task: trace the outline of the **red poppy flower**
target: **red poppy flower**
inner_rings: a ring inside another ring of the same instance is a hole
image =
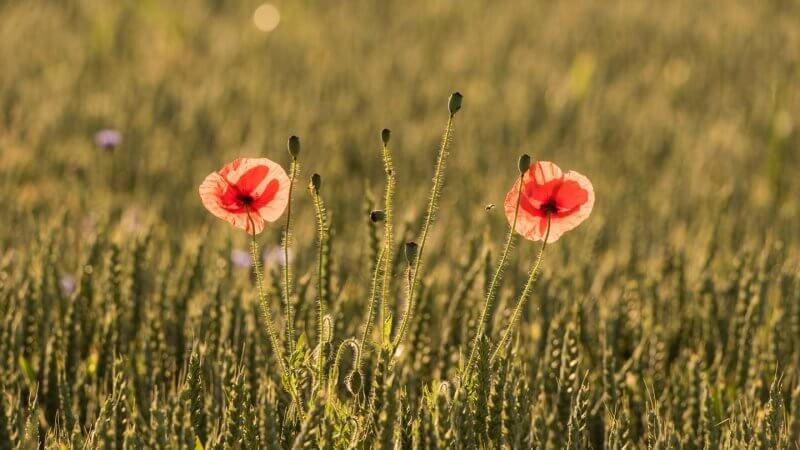
[[[591,182],[582,174],[572,171],[563,173],[556,164],[546,161],[540,161],[530,166],[522,180],[522,190],[516,227],[516,231],[527,239],[535,241],[544,239],[547,233],[548,215],[550,216],[550,230],[547,242],[555,242],[566,232],[576,227],[590,215],[595,201],[595,196]],[[519,179],[505,197],[505,211],[509,224],[513,222],[517,199],[520,187]]]
[[[289,179],[281,166],[266,158],[239,158],[224,166],[221,170],[208,175],[198,189],[203,205],[213,214],[219,218],[227,221],[235,227],[243,229],[249,233],[260,233],[264,227],[264,222],[274,222],[281,216],[288,202]],[[251,230],[249,215],[256,229]]]

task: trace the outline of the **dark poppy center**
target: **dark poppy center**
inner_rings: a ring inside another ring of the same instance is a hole
[[[541,207],[542,211],[547,214],[550,214],[558,212],[558,208],[555,202],[556,201],[552,199],[541,205]]]
[[[239,193],[241,194],[237,194],[237,201],[243,205],[244,205],[248,206],[252,204],[254,200],[252,196]]]

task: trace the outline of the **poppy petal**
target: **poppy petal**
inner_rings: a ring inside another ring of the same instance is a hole
[[[534,182],[538,185],[544,185],[553,180],[560,180],[563,176],[562,170],[554,163],[547,161],[538,161],[529,168],[529,175],[531,175]]]
[[[266,165],[258,165],[249,169],[245,173],[244,172],[236,183],[237,188],[244,194],[250,195],[254,195],[254,191],[265,181],[270,170],[270,167]]]
[[[284,169],[278,164],[268,158],[240,158],[238,168],[232,171],[229,180],[233,181],[244,192],[252,196],[259,208],[269,205],[271,213],[265,216],[266,221],[274,221],[280,216],[288,203],[288,197],[289,179]],[[272,197],[272,192],[275,188],[275,180],[279,185]],[[265,194],[268,198],[260,199]]]
[[[270,166],[264,162],[274,163],[268,159],[264,158],[237,158],[237,159],[226,165],[220,172],[228,181],[238,186],[241,181],[248,181],[241,178],[253,169],[259,166]],[[268,170],[272,170],[271,166]],[[263,180],[262,176],[259,180]]]
[[[274,222],[282,215],[288,204],[289,179],[284,169],[278,164],[267,158],[240,158],[229,164],[230,170],[228,180],[239,186],[241,190],[248,189],[247,193],[254,198],[253,208],[265,221]],[[277,190],[275,190],[275,182],[277,182]],[[264,177],[259,178],[263,173]],[[255,181],[259,182],[253,185]]]
[[[587,194],[587,198],[585,202],[580,205],[577,215],[581,217],[581,221],[585,220],[590,214],[592,212],[595,201],[595,194],[592,183],[590,181],[587,177],[580,173],[575,171],[568,171],[564,176],[565,180],[575,181]]]
[[[240,158],[228,164],[219,171],[209,174],[200,186],[199,192],[203,205],[215,216],[230,223],[235,227],[257,234],[264,230],[264,220],[275,221],[284,211],[288,202],[288,188],[289,182],[285,172],[279,165],[265,158]],[[251,227],[247,211],[237,200],[238,192],[246,192],[255,198],[250,213],[254,226]]]
[[[529,210],[526,206],[524,195],[520,202],[520,207],[517,216],[515,231],[527,239],[532,240],[539,240],[543,239],[543,234],[539,232],[540,224],[544,214],[534,208]],[[510,226],[513,223],[517,200],[520,187],[520,181],[519,178],[512,188],[507,194],[504,203],[505,214]]]
[[[216,172],[213,172],[204,179],[199,188],[199,193],[203,204],[211,213],[220,218],[224,218],[229,212],[223,207],[223,202],[224,194],[227,188],[227,184],[220,174]]]
[[[251,232],[249,223],[246,213],[242,212],[233,212],[226,208],[223,202],[224,198],[224,194],[228,188],[228,185],[224,178],[217,172],[211,172],[201,184],[199,188],[199,192],[203,205],[215,216],[230,223],[235,227]],[[255,233],[258,234],[263,230],[263,221],[260,216],[251,213],[253,217],[253,221],[255,225]]]
[[[586,200],[570,213],[563,216],[555,215],[552,220],[552,227],[549,242],[554,242],[560,238],[564,233],[575,228],[588,218],[593,209],[595,198],[595,194],[591,183],[588,178],[577,172],[569,171],[564,174],[564,181],[574,181],[586,194]]]
[[[547,161],[538,161],[531,165],[525,177],[522,207],[530,211],[532,208],[539,209],[541,205],[551,199],[555,191],[561,184],[563,174],[560,168],[554,163]]]
[[[250,222],[248,219],[247,213],[239,213],[237,214],[230,214],[225,220],[232,224],[235,227],[245,230],[248,234],[252,232]],[[264,222],[261,217],[251,211],[250,215],[255,228],[255,234],[260,234],[264,228]]]
[[[268,174],[254,190],[252,194],[255,199],[254,208],[263,219],[268,222],[275,222],[283,213],[288,205],[290,181],[284,169],[276,163],[266,158],[253,159],[260,164],[269,168]]]
[[[230,163],[226,164],[219,172],[220,175],[224,177],[229,181],[233,182],[236,180],[231,180],[230,177],[231,173],[238,170],[238,169],[241,164],[241,159],[237,158]]]
[[[504,201],[504,211],[510,226],[513,223],[517,200],[520,187],[520,180],[518,179],[507,194]]]
[[[517,222],[515,231],[528,240],[541,241],[548,235],[548,242],[555,242],[566,232],[576,227],[590,215],[595,201],[595,195],[591,184],[585,176],[574,171],[562,172],[558,166],[548,161],[540,161],[530,167],[525,177]],[[518,179],[505,198],[505,213],[510,225],[513,220],[517,197],[521,183]],[[554,201],[559,211],[551,215],[549,235],[547,228],[547,214],[541,209],[543,202]]]
[[[566,211],[571,212],[577,208],[588,200],[588,193],[579,183],[574,180],[569,180],[565,179],[555,192],[554,196],[555,204],[559,211]]]
[[[563,183],[560,179],[554,179],[540,185],[535,182],[527,182],[524,189],[523,200],[523,204],[529,202],[532,208],[540,209],[542,205],[552,199],[553,195]]]

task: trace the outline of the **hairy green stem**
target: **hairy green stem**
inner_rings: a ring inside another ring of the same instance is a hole
[[[323,335],[323,321],[325,312],[326,290],[325,257],[325,248],[327,244],[327,221],[323,202],[319,193],[312,187],[311,192],[317,220],[318,224],[318,242],[319,248],[317,270],[318,274],[317,305],[318,325],[317,329],[319,344],[319,352],[317,366],[318,388],[321,390],[324,384],[324,365],[325,357]]]
[[[257,288],[261,313],[272,347],[279,365],[280,373],[284,385],[291,397],[301,417],[304,411],[284,358],[282,349],[278,335],[275,328],[266,292],[263,286],[264,280],[255,232],[255,225],[250,213],[249,208],[247,208],[247,216],[251,232],[251,253],[254,273],[256,277]]]
[[[293,192],[297,175],[299,171],[299,165],[296,158],[293,157],[290,170],[290,182],[288,196],[285,227],[283,239],[284,265],[283,273],[284,277],[283,283],[286,314],[286,329],[287,347],[290,354],[294,352],[295,339],[294,338],[294,329],[293,308],[291,298],[292,291],[291,268],[289,253],[292,237],[291,230],[292,204]]]
[[[395,353],[398,347],[402,342],[407,331],[409,321],[413,315],[415,304],[415,292],[419,282],[419,275],[423,253],[427,240],[430,227],[436,211],[437,202],[440,195],[443,182],[444,169],[449,146],[452,139],[454,111],[449,116],[441,144],[436,166],[433,183],[425,220],[423,225],[418,254],[414,261],[409,283],[408,296],[406,307],[397,335],[391,346],[389,354],[390,360],[394,358]]]
[[[470,371],[477,355],[478,344],[485,331],[486,326],[500,280],[507,264],[508,255],[512,246],[516,232],[516,228],[523,185],[522,185],[524,174],[521,174],[519,180],[519,186],[513,219],[507,235],[502,254],[497,267],[490,282],[489,287],[485,295],[485,301],[484,308],[481,315],[473,342],[469,358],[463,373],[463,381],[469,380],[470,375]]]
[[[360,345],[361,351],[359,351],[355,361],[354,369],[359,372],[361,368],[361,358],[368,336],[370,335],[375,314],[375,306],[377,298],[377,294],[381,267],[385,254],[385,248],[383,248],[379,254],[377,263],[373,272],[369,300],[369,308],[366,323],[361,336]]]
[[[393,209],[393,202],[395,182],[395,175],[390,151],[387,144],[384,143],[382,153],[386,177],[386,183],[384,201],[384,210],[385,214],[384,225],[384,244],[383,248],[384,258],[383,278],[380,295],[381,303],[381,319],[383,324],[389,317],[388,300],[394,261]],[[382,344],[386,344],[383,340],[383,333],[381,333]]]
[[[352,348],[355,355],[355,360],[359,360],[362,352],[362,348],[360,348],[354,338],[347,338],[338,347],[331,370],[328,382],[328,394],[332,400],[335,400],[337,396],[336,385],[338,378],[344,351],[348,346]]]
[[[500,353],[510,340],[511,336],[518,321],[523,307],[531,294],[540,269],[550,232],[551,224],[551,217],[548,212],[547,219],[547,228],[544,239],[536,260],[530,272],[525,286],[522,292],[515,308],[512,314],[509,324],[491,357],[490,364],[493,364]]]

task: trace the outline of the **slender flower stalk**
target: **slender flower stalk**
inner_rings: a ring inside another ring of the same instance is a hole
[[[419,246],[416,242],[410,241],[405,244],[405,255],[408,267],[406,271],[406,290],[409,301],[413,298],[413,293],[414,281],[412,269],[417,267],[417,263],[419,259]],[[404,320],[401,326],[401,330],[405,332],[410,315],[413,310],[413,304],[409,304],[407,307],[406,313],[403,318]]]
[[[510,340],[510,339],[523,308],[531,294],[536,280],[537,280],[550,232],[551,218],[551,214],[547,213],[547,229],[540,249],[536,260],[530,272],[525,286],[522,292],[515,308],[511,316],[510,322],[490,359],[490,364],[494,363],[496,359]]]
[[[484,308],[480,318],[473,342],[469,358],[463,372],[463,380],[468,380],[470,376],[470,371],[477,355],[478,344],[485,331],[489,316],[496,294],[500,280],[508,262],[508,255],[512,246],[516,234],[515,230],[519,212],[520,201],[522,194],[521,188],[517,194],[516,203],[512,222],[506,237],[503,251],[486,293]],[[530,164],[530,156],[524,155],[519,159],[520,181],[520,185],[524,180],[524,176],[527,171]]]
[[[238,158],[219,170],[210,173],[201,184],[198,190],[203,205],[215,216],[228,222],[235,227],[245,230],[251,237],[251,252],[253,269],[256,277],[261,316],[280,369],[281,383],[290,395],[298,416],[302,417],[304,413],[295,377],[283,356],[283,348],[274,324],[264,286],[264,279],[256,237],[264,229],[265,223],[276,222],[287,207],[290,181],[283,168],[267,158]],[[299,149],[299,141],[294,137],[294,144],[290,138],[289,152],[295,159]],[[297,166],[293,165],[293,174]]]
[[[365,348],[367,338],[371,334],[374,318],[376,313],[375,308],[377,301],[381,268],[385,253],[385,248],[382,248],[379,254],[377,263],[375,266],[371,282],[368,313],[366,323],[361,336],[359,348],[363,350],[357,353],[354,366],[354,370],[358,372],[361,368],[362,355]]]
[[[408,324],[413,314],[415,306],[415,293],[418,287],[422,257],[427,240],[430,227],[433,221],[444,180],[444,170],[447,157],[452,140],[454,116],[461,107],[462,95],[457,92],[451,95],[449,102],[449,115],[446,127],[441,142],[434,175],[432,188],[417,255],[412,264],[413,268],[411,271],[406,308],[397,334],[391,345],[388,358],[393,359],[398,346],[402,343],[408,328]]]
[[[326,267],[328,239],[329,232],[327,221],[327,214],[320,193],[321,177],[316,173],[312,175],[309,190],[311,194],[318,226],[318,241],[319,249],[318,253],[317,270],[318,279],[317,286],[317,311],[318,319],[317,334],[319,342],[319,352],[317,364],[317,383],[320,390],[323,388],[325,375],[324,367],[325,359],[325,343],[323,339],[324,327],[325,304],[327,300],[327,275],[325,271]]]
[[[384,129],[381,134],[382,142],[382,154],[386,178],[386,183],[384,201],[384,216],[383,220],[384,224],[383,266],[383,279],[381,283],[380,302],[381,300],[381,318],[384,325],[389,318],[389,313],[388,302],[394,259],[393,209],[393,202],[395,183],[395,174],[390,150],[388,144],[391,135],[390,130]],[[382,339],[383,341],[383,333],[381,333]]]
[[[295,339],[293,310],[292,299],[292,284],[291,265],[289,257],[290,249],[292,241],[292,200],[295,183],[295,181],[300,169],[297,157],[300,150],[300,142],[298,136],[291,136],[288,141],[288,150],[292,159],[290,167],[288,198],[286,210],[286,217],[285,228],[283,238],[284,263],[283,268],[283,293],[286,311],[286,329],[287,347],[290,354],[294,352]]]
[[[279,366],[281,378],[285,387],[288,391],[297,410],[298,414],[302,416],[304,411],[287,366],[283,354],[282,347],[275,328],[266,292],[263,286],[264,282],[255,230],[255,225],[249,211],[249,207],[247,207],[247,218],[250,224],[251,248],[251,255],[253,259],[253,268],[256,279],[259,302],[262,318]]]

